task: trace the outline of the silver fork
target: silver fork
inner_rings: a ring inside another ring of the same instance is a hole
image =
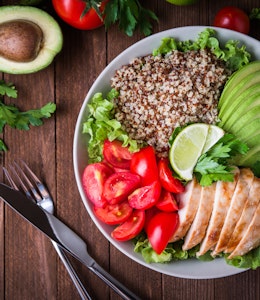
[[[33,172],[24,161],[21,160],[23,167],[22,169],[15,161],[14,166],[10,166],[13,175],[7,169],[3,167],[4,173],[10,184],[14,189],[18,190],[22,190],[26,195],[29,198],[36,203],[45,210],[52,214],[54,213],[54,204],[52,198],[50,194],[45,186]],[[81,298],[90,300],[92,299],[89,294],[86,290],[83,284],[77,275],[75,270],[71,264],[65,252],[56,242],[52,241],[52,243],[55,249],[67,270]]]

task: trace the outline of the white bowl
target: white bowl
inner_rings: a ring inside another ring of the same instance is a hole
[[[112,227],[105,224],[96,218],[92,210],[92,205],[88,200],[83,190],[81,179],[83,171],[87,163],[87,136],[82,134],[82,124],[86,120],[88,112],[87,105],[93,95],[97,92],[101,92],[105,95],[110,89],[110,79],[113,75],[115,71],[123,65],[128,64],[133,58],[146,55],[152,53],[153,49],[159,47],[162,37],[173,37],[180,40],[193,40],[197,38],[199,33],[210,27],[196,26],[183,27],[167,30],[148,37],[136,43],[128,48],[115,58],[103,71],[98,77],[90,89],[84,101],[77,120],[75,131],[73,149],[73,156],[74,170],[77,184],[81,197],[90,216],[98,228],[107,239],[119,250],[127,256],[137,262],[146,267],[164,274],[182,278],[199,279],[206,279],[224,277],[240,273],[246,270],[237,268],[227,265],[224,259],[216,259],[210,262],[203,262],[193,259],[165,264],[147,264],[140,254],[134,253],[132,242],[118,242],[110,237]],[[231,39],[240,41],[247,46],[248,51],[252,54],[253,59],[260,59],[260,42],[248,36],[227,29],[213,28],[216,30],[218,37],[221,42],[225,42]]]

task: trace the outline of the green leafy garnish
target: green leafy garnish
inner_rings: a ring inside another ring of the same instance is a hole
[[[247,145],[239,140],[231,134],[226,134],[222,138],[205,153],[201,155],[194,169],[194,173],[197,179],[202,186],[209,186],[214,182],[219,180],[226,181],[234,181],[234,174],[232,173],[233,167],[229,162],[237,155],[242,154],[242,155],[246,154],[249,149]]]
[[[250,14],[249,13],[249,17],[251,20],[256,19],[260,19],[260,8],[253,8]]]
[[[154,12],[143,7],[138,0],[110,0],[106,5],[104,12],[105,17],[104,22],[106,29],[118,21],[119,29],[126,33],[128,36],[132,36],[135,30],[139,28],[142,33],[146,36],[150,35],[152,32],[152,27],[151,20],[158,21],[158,19]]]
[[[89,162],[90,163],[101,161],[103,158],[102,154],[103,144],[104,140],[108,138],[111,141],[116,139],[121,141],[123,144],[123,146],[128,146],[130,151],[137,151],[140,147],[135,140],[132,140],[122,128],[121,123],[114,118],[114,105],[111,100],[119,94],[113,88],[104,99],[102,93],[96,93],[93,97],[90,104],[88,105],[89,111],[88,119],[83,125],[83,133],[89,134],[88,148]]]
[[[178,50],[183,52],[191,50],[198,50],[207,48],[211,50],[217,57],[226,63],[228,68],[232,71],[238,70],[239,69],[250,62],[250,58],[251,56],[244,45],[240,46],[240,44],[238,41],[230,40],[225,43],[225,45],[220,45],[219,41],[216,36],[216,31],[212,29],[208,28],[201,32],[196,40],[192,41],[179,41],[173,38],[169,37],[163,38],[161,44],[158,48],[153,51],[153,55],[164,55],[168,53],[173,50]]]
[[[17,106],[11,105],[6,105],[3,101],[3,99],[0,99],[0,133],[2,133],[5,125],[8,125],[13,128],[23,130],[29,130],[30,126],[39,126],[43,124],[42,118],[49,118],[53,112],[54,113],[56,109],[56,105],[53,103],[49,103],[39,109],[30,110],[23,112],[19,110]],[[13,98],[17,98],[17,91],[12,83],[7,83],[1,79],[0,84],[0,96],[7,96]],[[7,147],[2,139],[0,142],[0,151],[6,151]]]

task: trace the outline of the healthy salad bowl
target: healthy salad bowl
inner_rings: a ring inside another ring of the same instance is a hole
[[[260,188],[259,177],[260,125],[260,63],[260,42],[248,36],[225,29],[199,26],[176,28],[155,34],[136,43],[117,56],[98,77],[88,92],[79,114],[75,130],[73,150],[74,171],[79,192],[89,215],[103,235],[119,250],[133,260],[155,271],[176,277],[198,279],[218,278],[243,272],[249,268],[256,269],[260,264],[260,244],[259,203]],[[240,237],[235,246],[228,245],[234,234],[240,222]],[[247,209],[250,197],[254,199],[255,211]]]

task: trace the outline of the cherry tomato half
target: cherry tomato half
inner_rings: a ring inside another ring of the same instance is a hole
[[[103,192],[104,184],[106,180],[113,172],[113,171],[110,167],[103,163],[95,163],[87,166],[84,170],[82,178],[83,190],[84,188],[85,193],[88,198],[95,206],[100,207],[104,207],[107,203],[103,197],[102,196]]]
[[[119,204],[110,205],[110,204],[107,205],[103,208],[94,206],[94,212],[97,217],[102,221],[107,224],[112,225],[120,224],[126,221],[131,215],[133,210],[129,205],[127,201],[125,201]]]
[[[78,0],[52,0],[53,7],[60,18],[73,27],[84,30],[89,30],[97,28],[103,25],[103,20],[99,16],[96,11],[92,8],[84,15],[82,15],[86,7],[86,1]],[[103,12],[106,4],[108,0],[101,2],[100,11]]]
[[[127,147],[123,147],[121,142],[116,140],[112,141],[106,140],[104,142],[103,151],[103,155],[106,161],[112,165],[114,167],[124,169],[130,169],[130,163],[133,155],[134,154],[129,151]]]
[[[130,195],[133,191],[139,187],[141,183],[141,179],[139,175],[130,173],[131,172],[117,172],[119,173],[115,173],[108,177],[104,184],[103,193],[103,198],[110,204],[115,204],[127,199],[128,195]]]
[[[185,189],[183,185],[180,180],[174,177],[171,170],[169,166],[169,160],[165,158],[163,158],[159,160],[158,164],[159,174],[159,178],[162,185],[167,191],[175,193],[180,193],[184,192]]]
[[[177,202],[172,193],[164,189],[162,189],[160,197],[157,203],[156,202],[156,207],[162,211],[171,212],[178,211],[178,206]]]
[[[136,189],[133,193],[128,196],[128,201],[131,207],[135,208],[136,209],[144,210],[149,208],[155,205],[159,199],[161,191],[161,186],[159,182],[160,181],[155,181],[150,185],[146,186]]]
[[[249,33],[250,25],[250,21],[248,15],[242,10],[236,7],[231,6],[227,6],[219,10],[214,19],[213,25],[217,27],[220,27],[229,29],[237,31],[242,33],[247,34]]]
[[[142,186],[150,185],[153,182],[158,180],[158,170],[155,152],[153,148],[154,147],[148,146],[144,148],[143,148],[139,151],[134,153],[131,161],[130,168],[131,172],[140,175],[142,178]]]
[[[147,233],[148,239],[152,247],[155,251],[156,253],[161,254],[166,247],[172,236],[178,227],[179,222],[179,218],[178,214],[173,212],[171,213],[163,212],[159,212],[153,216],[147,226]]]
[[[122,224],[115,228],[113,232],[111,234],[112,237],[119,241],[126,241],[131,239],[138,235],[142,230],[145,222],[145,212],[141,210],[134,210],[131,216]]]

